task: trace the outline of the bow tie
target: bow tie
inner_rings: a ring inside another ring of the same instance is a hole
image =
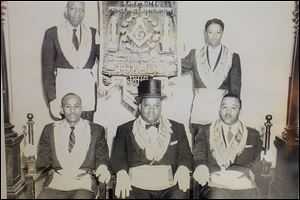
[[[157,129],[159,127],[160,123],[161,122],[155,122],[157,123],[147,124],[146,123],[145,128],[148,129],[152,126],[156,127]]]

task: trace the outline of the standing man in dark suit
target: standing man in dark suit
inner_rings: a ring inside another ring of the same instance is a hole
[[[207,44],[202,47],[190,50],[189,54],[181,60],[182,70],[183,75],[189,72],[192,73],[194,85],[194,98],[191,113],[190,123],[204,124],[211,123],[218,118],[217,113],[222,98],[227,92],[240,96],[241,86],[241,67],[240,58],[238,54],[230,51],[225,45],[221,43],[224,30],[224,24],[222,20],[214,18],[207,21],[205,25],[205,36]]]
[[[161,115],[162,107],[162,100],[166,97],[161,95],[161,81],[152,79],[140,82],[138,89],[139,96],[135,98],[139,104],[140,115],[137,119],[128,122],[118,127],[112,154],[111,162],[113,171],[117,176],[115,195],[123,198],[127,197],[132,198],[146,198],[179,199],[186,198],[186,192],[190,185],[190,172],[193,166],[193,161],[184,126],[181,124],[168,119]]]
[[[96,29],[85,26],[82,22],[85,15],[85,2],[78,1],[68,1],[66,7],[64,15],[67,20],[60,25],[49,28],[45,33],[42,48],[42,76],[44,93],[52,115],[56,118],[61,118],[59,111],[61,98],[66,94],[72,92],[78,94],[82,99],[83,112],[82,117],[93,122],[93,118],[96,107],[96,77],[91,73],[97,57],[99,59],[99,37]]]
[[[245,126],[239,119],[239,115],[242,104],[241,99],[236,95],[228,93],[223,98],[220,106],[219,113],[220,118],[215,121],[214,123],[206,125],[198,125],[195,135],[194,154],[195,170],[193,176],[197,182],[203,186],[207,187],[207,181],[209,187],[207,197],[210,198],[258,198],[257,185],[259,185],[260,175],[261,177],[262,164],[260,161],[260,157],[262,149],[262,143],[259,132],[256,130]]]
[[[50,167],[55,170],[51,181],[47,187],[39,194],[38,198],[47,199],[90,199],[92,198],[96,188],[94,177],[98,177],[98,180],[103,183],[108,183],[111,176],[108,169],[109,159],[108,148],[105,135],[105,130],[102,126],[93,123],[80,117],[82,112],[81,101],[80,97],[73,93],[68,93],[63,97],[61,106],[62,112],[65,116],[65,119],[46,125],[44,128],[39,141],[37,153],[36,168]],[[35,149],[33,145],[28,145],[24,151],[26,156],[35,155]]]

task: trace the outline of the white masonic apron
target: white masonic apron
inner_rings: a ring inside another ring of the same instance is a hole
[[[195,88],[195,92],[194,97],[191,114],[191,118],[190,123],[206,124],[215,121],[218,117],[218,112],[221,101],[223,97],[228,91],[223,89],[219,89],[223,82],[226,78],[231,67],[232,55],[226,47],[222,44],[222,52],[219,63],[217,65],[216,69],[213,69],[213,67],[210,67],[208,63],[206,50],[207,46],[204,47],[200,50],[196,50],[196,58],[198,73],[206,87],[207,88]]]

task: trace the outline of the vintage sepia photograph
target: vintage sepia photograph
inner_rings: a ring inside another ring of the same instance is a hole
[[[1,1],[1,199],[275,199],[299,199],[299,1],[278,1],[244,2],[234,1],[58,1]]]

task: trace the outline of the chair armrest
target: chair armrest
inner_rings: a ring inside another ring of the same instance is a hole
[[[98,179],[97,182],[97,192],[95,194],[95,198],[98,199],[113,199],[114,197],[114,191],[116,182],[116,178],[114,174],[112,174],[111,178],[109,182],[110,183],[105,184],[105,183],[98,182]]]
[[[27,199],[35,199],[36,197],[44,187],[47,181],[46,180],[54,173],[54,169],[53,169],[49,167],[45,167],[38,170],[36,174],[28,174],[26,168],[25,170],[25,174],[26,194],[25,194]]]

